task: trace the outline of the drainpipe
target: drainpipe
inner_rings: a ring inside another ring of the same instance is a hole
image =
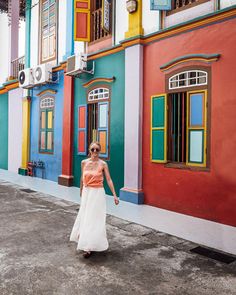
[[[31,101],[30,90],[26,89],[28,90],[24,90],[23,94],[22,105],[23,112],[22,113],[23,118],[22,119],[22,159],[21,166],[18,170],[18,173],[22,175],[27,175],[27,165],[29,161],[30,152],[30,119]],[[25,54],[25,68],[29,68],[30,66],[30,44],[31,22],[31,0],[26,0],[26,9],[25,13],[26,21],[26,33]]]

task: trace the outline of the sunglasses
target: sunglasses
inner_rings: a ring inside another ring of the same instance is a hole
[[[101,150],[98,148],[91,148],[91,152],[99,152]]]

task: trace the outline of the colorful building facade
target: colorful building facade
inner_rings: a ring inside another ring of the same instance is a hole
[[[145,45],[144,78],[144,84],[143,165],[143,187],[145,195],[145,203],[173,211],[226,224],[235,226],[236,222],[234,205],[232,206],[236,189],[236,181],[234,173],[235,162],[233,153],[236,147],[235,136],[232,131],[235,121],[233,92],[234,84],[232,80],[226,78],[228,73],[235,70],[236,63],[234,49],[230,44],[236,44],[234,28],[235,28],[235,19],[229,18],[219,22],[212,17],[206,26],[202,26],[201,22],[193,24],[194,30],[190,28],[181,35],[173,33],[170,37]],[[215,31],[220,31],[223,37],[216,38]],[[229,41],[222,42],[223,38]],[[174,47],[174,51],[168,50]],[[158,51],[158,58],[155,57]]]
[[[99,140],[102,146],[101,157],[108,162],[115,187],[122,200],[138,204],[144,204],[229,226],[236,227],[235,200],[236,186],[234,152],[235,148],[234,119],[235,107],[234,98],[235,48],[236,1],[221,0],[179,1],[167,1],[167,6],[158,0],[117,1],[99,0],[33,1],[26,1],[26,14],[25,69],[30,68],[34,74],[37,68],[50,65],[49,78],[42,83],[36,83],[27,89],[18,88],[17,80],[10,80],[0,88],[0,121],[0,135],[7,144],[1,146],[0,168],[16,171],[18,166],[20,174],[26,175],[28,162],[43,163],[43,167],[36,167],[35,175],[69,186],[80,186],[81,161],[88,156],[88,148],[91,140]],[[86,67],[70,69],[72,56],[86,56]],[[14,145],[19,147],[13,157]],[[13,120],[15,115],[19,124]],[[106,185],[106,192],[111,193]]]

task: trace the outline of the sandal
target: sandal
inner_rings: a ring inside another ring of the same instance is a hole
[[[83,253],[83,257],[85,258],[89,258],[91,256],[92,252],[91,251],[87,251]]]

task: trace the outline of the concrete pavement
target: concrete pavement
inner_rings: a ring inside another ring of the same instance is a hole
[[[194,254],[188,251],[198,245],[182,239],[109,215],[107,217],[107,230],[110,246],[108,252],[96,253],[86,260],[76,250],[76,244],[68,241],[71,230],[77,213],[78,205],[70,201],[60,200],[49,195],[37,192],[28,193],[23,191],[24,187],[0,180],[0,295],[26,295],[30,294],[45,295],[57,294],[61,295],[126,294],[191,295],[212,294],[217,295],[236,294],[236,263],[225,264]]]

